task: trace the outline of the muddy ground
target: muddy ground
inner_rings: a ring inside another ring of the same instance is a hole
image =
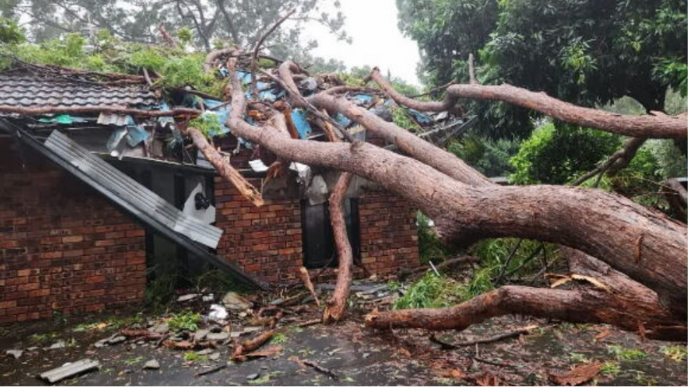
[[[585,384],[600,385],[686,385],[686,359],[667,353],[667,347],[685,344],[641,340],[637,335],[602,325],[577,325],[511,317],[496,318],[461,332],[446,332],[436,335],[440,340],[453,343],[491,336],[534,324],[540,326],[528,335],[454,350],[444,350],[429,340],[429,333],[420,330],[376,331],[363,327],[363,310],[354,311],[345,322],[332,326],[316,325],[300,328],[295,325],[318,316],[314,305],[309,311],[283,319],[277,327],[278,337],[268,344],[281,346],[280,354],[239,363],[228,362],[232,344],[222,344],[196,358],[187,351],[170,349],[153,341],[130,339],[122,343],[95,348],[94,343],[128,326],[147,326],[169,314],[131,311],[114,316],[100,314],[64,320],[54,320],[0,327],[0,385],[33,385],[47,384],[37,378],[38,374],[67,363],[87,358],[100,360],[101,369],[58,382],[62,385],[470,385],[478,384],[543,385],[553,384],[552,374],[561,374],[578,365],[594,362],[604,363],[602,371]],[[302,360],[309,360],[334,373],[334,378],[303,364]],[[154,359],[160,364],[159,370],[144,369],[144,363]],[[17,360],[5,352],[9,349],[20,349],[24,352]],[[211,374],[199,376],[199,373],[224,364],[228,366]],[[47,349],[61,340],[65,348]]]

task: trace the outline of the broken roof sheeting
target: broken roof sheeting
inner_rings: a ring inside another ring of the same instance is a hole
[[[192,240],[203,244],[212,248],[216,248],[222,234],[222,230],[216,227],[207,225],[191,217],[184,214],[178,209],[145,187],[106,162],[91,153],[58,131],[53,131],[46,141],[44,145],[56,153],[62,158],[91,177],[111,192],[138,209],[156,217],[158,221],[177,232],[187,236]]]
[[[33,75],[19,75],[12,73],[0,73],[0,105],[4,105],[20,107],[37,107],[35,106],[61,108],[103,106],[117,106],[156,105],[161,101],[147,85],[108,86],[89,82],[68,79],[64,77],[44,77]]]
[[[266,289],[267,285],[245,274],[237,264],[222,258],[210,252],[203,246],[191,240],[187,236],[172,229],[160,222],[158,214],[151,214],[144,212],[138,207],[131,204],[121,196],[111,191],[105,186],[100,184],[101,176],[93,176],[93,171],[83,170],[76,165],[68,161],[41,142],[19,127],[6,120],[0,119],[0,128],[11,134],[61,167],[105,196],[115,204],[141,222],[175,243],[186,249],[197,257],[228,273],[235,280],[252,288]],[[104,161],[99,159],[95,160],[96,156],[89,154],[87,150],[67,138],[56,130],[53,133],[72,148],[88,154],[96,164],[108,164]],[[105,176],[106,180],[111,176]],[[113,171],[118,174],[118,170]]]

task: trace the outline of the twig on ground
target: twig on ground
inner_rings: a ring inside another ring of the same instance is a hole
[[[530,333],[534,329],[538,327],[536,325],[532,325],[509,332],[500,334],[486,338],[479,339],[467,341],[456,343],[448,343],[437,339],[435,335],[431,335],[429,339],[433,342],[440,345],[441,349],[448,350],[456,349],[461,347],[470,346],[478,344],[483,344],[490,343],[520,336],[526,334]]]

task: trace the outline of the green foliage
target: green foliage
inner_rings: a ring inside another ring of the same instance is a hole
[[[633,361],[645,359],[648,356],[645,352],[639,349],[626,349],[619,345],[607,345],[608,352],[613,354],[621,361]]]
[[[396,300],[393,306],[394,309],[425,308],[436,308],[452,306],[462,300],[462,296],[465,290],[463,286],[451,278],[438,276],[433,272],[427,272],[419,281],[412,285],[402,297]]]
[[[393,121],[393,123],[400,127],[413,132],[417,132],[420,128],[419,124],[415,122],[411,116],[405,108],[401,107],[393,107],[391,110]]]
[[[216,269],[214,270],[206,270],[191,280],[197,290],[200,291],[203,289],[210,289],[215,292],[224,293],[231,291],[239,293],[245,293],[248,289],[231,278],[226,272]]]
[[[435,264],[439,263],[455,255],[456,250],[442,243],[438,237],[434,229],[430,224],[430,219],[422,213],[418,211],[417,216],[417,230],[419,250],[419,255],[421,263],[426,264],[431,261]]]
[[[226,83],[226,79],[221,79],[205,72],[202,65],[205,57],[203,53],[188,53],[178,49],[163,49],[158,47],[127,43],[118,40],[106,33],[97,34],[98,40],[95,45],[98,49],[85,49],[86,40],[79,34],[68,34],[62,39],[47,40],[39,45],[26,43],[10,46],[0,47],[0,51],[17,56],[20,59],[31,63],[44,64],[49,64],[78,69],[103,72],[115,72],[131,74],[140,74],[143,69],[152,70],[162,75],[158,82],[161,86],[172,88],[191,86],[196,89],[214,95],[220,95]]]
[[[137,364],[143,361],[144,359],[144,357],[133,357],[135,358],[131,358],[125,359],[124,364],[127,366],[132,366]]]
[[[202,355],[192,351],[188,351],[184,353],[183,358],[185,361],[194,362],[207,362],[209,358],[208,357],[207,355]]]
[[[670,359],[676,362],[682,362],[685,360],[687,353],[687,349],[685,345],[682,346],[677,345],[673,346],[664,346],[660,349],[662,353]]]
[[[283,333],[275,333],[270,340],[271,343],[276,344],[283,344],[287,342],[289,340],[287,336]]]
[[[269,372],[262,376],[256,379],[248,381],[249,386],[250,385],[263,385],[267,383],[273,378],[282,374],[284,373],[280,371],[271,371],[273,372]]]
[[[187,311],[184,311],[173,316],[168,322],[169,328],[174,331],[185,330],[194,331],[198,329],[198,323],[200,322],[201,318],[200,314]]]
[[[36,343],[41,343],[49,341],[54,340],[58,337],[58,334],[54,332],[49,332],[51,333],[37,334],[33,334],[29,337],[29,341]]]
[[[667,208],[663,195],[657,194],[660,187],[661,177],[659,171],[660,168],[657,159],[647,146],[644,146],[639,149],[627,168],[623,169],[617,174],[607,180],[613,190],[636,201],[642,205]]]
[[[662,110],[666,88],[673,87],[685,95],[686,85],[686,2],[679,0],[398,0],[399,26],[403,33],[417,42],[422,53],[421,78],[436,87],[449,81],[468,82],[467,62],[468,54],[477,54],[476,75],[482,84],[508,83],[532,90],[541,91],[572,103],[587,106],[603,105],[628,94],[641,103],[645,109]],[[525,109],[499,103],[469,101],[466,106],[479,115],[478,129],[480,133],[496,138],[527,136],[534,127],[534,119],[541,116]]]
[[[188,45],[192,44],[193,36],[193,34],[191,30],[187,27],[183,27],[179,29],[178,29],[175,34],[177,39],[177,42],[182,45],[182,47],[188,46]]]
[[[611,362],[606,362],[601,365],[600,372],[604,375],[609,375],[613,376],[619,374],[621,371],[621,367],[617,364],[619,363]]]
[[[395,292],[400,289],[401,285],[399,282],[395,281],[388,281],[386,285],[390,291]]]
[[[483,240],[471,246],[470,253],[480,258],[483,266],[492,267],[493,274],[503,270],[506,274],[518,268],[518,276],[531,275],[538,271],[542,266],[541,262],[536,255],[543,255],[542,248],[550,264],[559,258],[556,246],[547,243],[543,244],[539,241],[523,239],[519,244],[519,238],[498,238]],[[510,254],[518,244],[518,248],[505,269],[504,266]]]
[[[265,46],[270,46],[270,53],[278,57],[294,59],[303,63],[310,63],[301,59],[312,58],[308,53],[318,45],[316,39],[307,39],[303,36],[304,26],[315,24],[322,26],[339,40],[350,40],[344,29],[344,15],[339,11],[340,3],[323,0],[262,0],[240,1],[208,0],[193,3],[161,0],[149,0],[144,2],[139,0],[73,0],[67,1],[45,0],[0,1],[0,15],[22,21],[32,41],[39,42],[62,37],[66,33],[89,33],[88,28],[91,24],[97,29],[106,29],[111,34],[127,42],[151,43],[160,42],[157,26],[162,23],[169,31],[176,31],[176,40],[190,50],[200,48],[209,51],[216,42],[231,42],[242,47],[250,47],[267,27],[289,10],[294,9],[293,22],[284,24],[268,37]]]
[[[26,39],[22,29],[18,26],[16,22],[8,18],[0,17],[0,44],[16,44],[23,43]]]
[[[189,126],[197,129],[201,132],[207,137],[211,137],[211,135],[215,135],[222,132],[222,123],[221,123],[218,115],[215,112],[207,111],[197,117],[189,121]]]
[[[148,269],[147,276],[149,280],[145,290],[145,303],[149,306],[156,307],[168,304],[171,300],[175,289],[180,279],[178,260],[171,257],[168,259],[160,259],[158,263],[152,267]]]
[[[443,276],[439,276],[433,272],[428,272],[419,280],[409,288],[403,296],[395,301],[392,309],[427,308],[439,308],[452,306],[494,289],[492,282],[492,277],[496,272],[494,267],[488,267],[479,269],[475,272],[471,280],[463,284],[449,277]]]
[[[463,160],[483,174],[490,177],[507,176],[515,170],[509,162],[510,158],[516,155],[519,149],[520,141],[513,139],[499,139],[495,140],[482,136],[474,134],[469,134],[457,139],[453,140],[447,145],[447,150]]]
[[[656,159],[658,168],[656,173],[664,179],[679,177],[684,177],[688,175],[686,155],[678,148],[673,140],[649,140],[646,145],[647,148]]]
[[[539,183],[552,184],[564,184],[570,181],[582,172],[594,169],[598,163],[619,148],[620,140],[618,136],[597,130],[587,129],[565,124],[548,122],[537,128],[528,139],[523,142],[519,151],[510,161],[515,171],[510,177],[511,182],[517,184],[535,184]]]

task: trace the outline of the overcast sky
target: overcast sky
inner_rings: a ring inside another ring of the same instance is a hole
[[[389,69],[393,76],[401,77],[408,82],[417,85],[421,85],[416,75],[416,66],[419,61],[419,56],[416,43],[402,35],[397,26],[397,11],[395,0],[342,0],[341,5],[341,10],[346,17],[346,23],[344,27],[353,40],[351,44],[337,40],[322,27],[311,23],[305,27],[304,37],[318,39],[319,47],[314,50],[313,54],[327,59],[334,58],[342,60],[348,67],[368,65],[378,66],[385,75]]]

